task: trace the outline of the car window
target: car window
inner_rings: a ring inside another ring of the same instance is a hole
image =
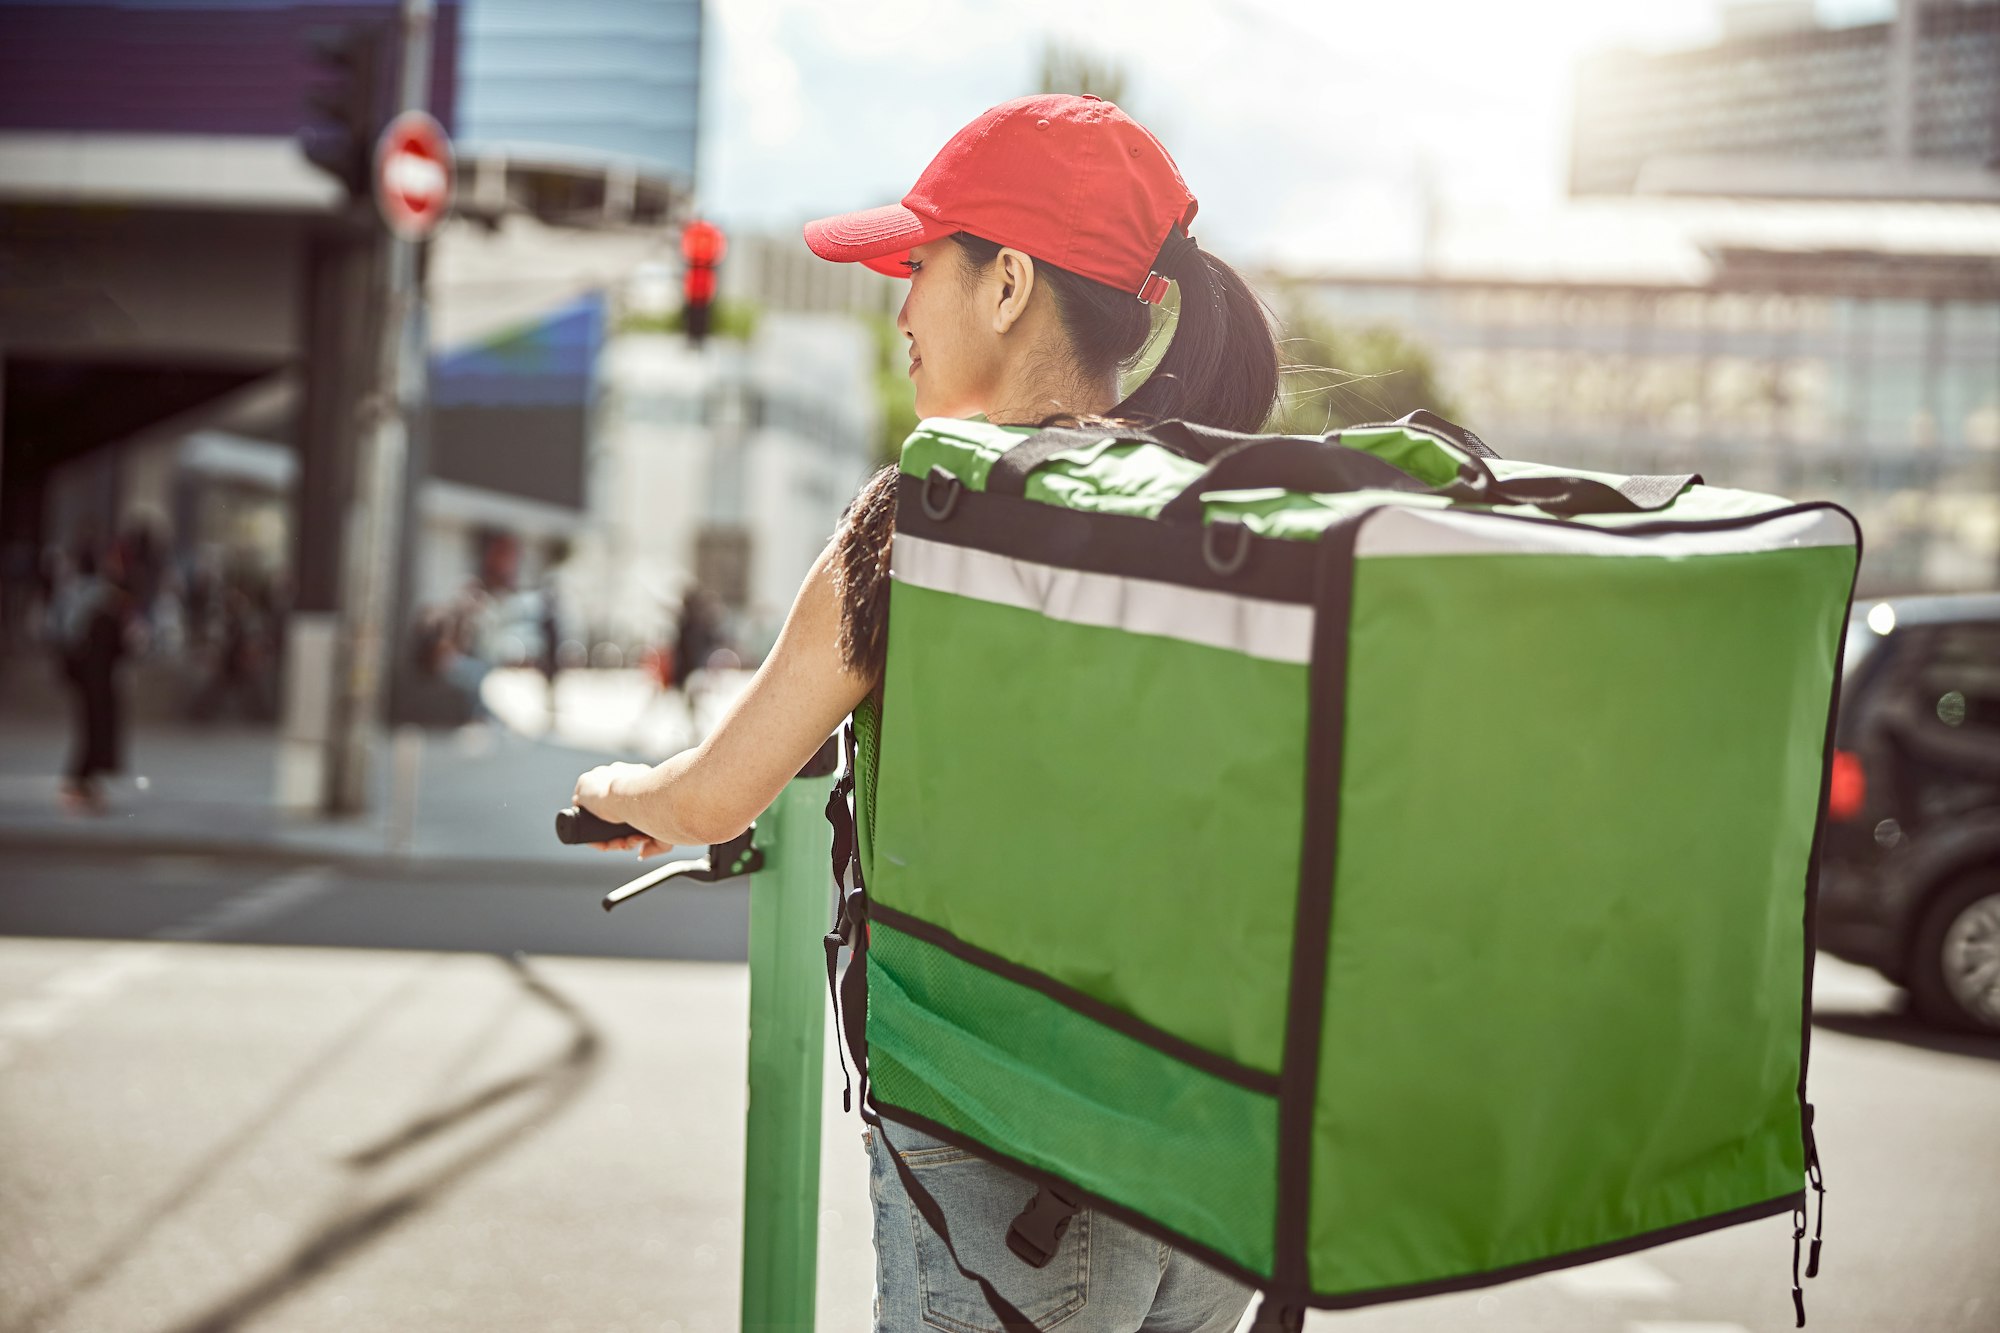
[[[1983,733],[2000,745],[2000,622],[1966,622],[1937,626],[1929,637],[1928,650],[1912,683],[1939,724],[1964,734]]]
[[[1870,788],[1878,791],[1906,833],[1930,823],[1950,823],[2000,804],[2000,622],[1958,622],[1898,628],[1865,711],[1864,761],[1871,767]]]

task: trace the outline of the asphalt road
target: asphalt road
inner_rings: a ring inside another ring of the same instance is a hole
[[[734,1328],[739,1247],[747,899],[739,886],[660,889],[608,915],[596,901],[634,868],[629,858],[580,851],[574,878],[358,877],[332,869],[179,857],[93,858],[0,852],[0,1333],[220,1333],[224,1330],[458,1330],[596,1333]],[[2000,1319],[2000,1043],[1935,1035],[1898,1016],[1899,995],[1867,973],[1822,959],[1812,1071],[1829,1189],[1825,1270],[1807,1289],[1812,1329],[1992,1333]],[[1790,1329],[1788,1224],[1775,1218],[1591,1266],[1474,1293],[1309,1319],[1309,1329],[1722,1333]],[[822,1175],[820,1329],[866,1330],[872,1271],[864,1160],[835,1093],[828,1098]]]

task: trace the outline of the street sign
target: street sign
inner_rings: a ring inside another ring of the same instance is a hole
[[[385,128],[377,143],[375,159],[375,192],[380,214],[392,232],[406,240],[425,240],[449,212],[454,181],[454,169],[450,141],[440,123],[424,112],[412,110],[399,114]]]

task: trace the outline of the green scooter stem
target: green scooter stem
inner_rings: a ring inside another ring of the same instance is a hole
[[[741,1318],[743,1333],[806,1333],[814,1327],[826,991],[823,940],[831,908],[831,832],[824,815],[828,787],[840,761],[837,743],[831,738],[758,820],[756,841],[765,861],[751,879],[749,1043]]]

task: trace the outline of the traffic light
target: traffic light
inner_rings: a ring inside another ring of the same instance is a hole
[[[307,120],[298,137],[306,159],[342,183],[351,199],[371,195],[374,144],[389,116],[391,84],[387,62],[390,51],[390,29],[383,23],[355,22],[308,30],[305,39],[310,62],[310,77],[305,99]]]
[[[680,239],[685,262],[683,324],[691,345],[700,346],[710,331],[711,310],[717,287],[717,269],[726,251],[726,239],[719,227],[706,221],[694,220],[685,225]]]

